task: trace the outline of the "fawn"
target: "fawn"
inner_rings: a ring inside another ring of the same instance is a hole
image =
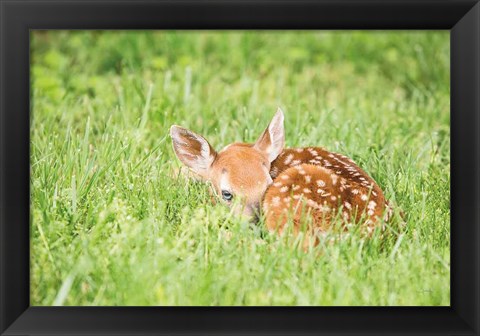
[[[200,179],[211,183],[215,192],[224,203],[230,206],[235,204],[234,211],[239,212],[251,217],[263,208],[268,229],[282,233],[288,221],[292,221],[295,235],[302,227],[302,219],[309,217],[309,232],[325,232],[337,217],[345,223],[344,228],[358,222],[370,235],[378,224],[389,219],[393,213],[381,189],[371,177],[346,156],[328,151],[319,147],[295,148],[284,148],[284,115],[280,107],[268,126],[254,144],[232,143],[217,153],[205,138],[187,129],[174,125],[170,129],[174,150],[179,160],[193,171]]]

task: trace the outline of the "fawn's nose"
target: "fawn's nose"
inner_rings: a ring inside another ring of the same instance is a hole
[[[251,214],[251,221],[255,223],[259,221],[260,217],[260,202],[258,201],[256,202],[254,202],[251,206],[250,204]]]
[[[257,213],[259,211],[260,207],[260,203],[261,202],[257,201],[249,205],[249,207],[252,213]]]
[[[237,204],[233,205],[232,210],[234,214],[238,216],[242,216],[251,221],[254,222],[258,221],[259,215],[259,202],[252,202],[254,203],[249,203]]]
[[[260,202],[257,201],[246,205],[244,212],[244,215],[248,216],[249,220],[252,222],[257,222],[260,217],[259,210],[260,212]]]

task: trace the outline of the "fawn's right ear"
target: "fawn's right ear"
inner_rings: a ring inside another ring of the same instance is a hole
[[[278,108],[276,113],[268,126],[259,138],[254,145],[254,149],[255,148],[266,154],[270,162],[274,161],[281,153],[283,151],[285,143],[284,126],[284,115],[282,110]]]
[[[216,152],[210,145],[205,138],[189,130],[179,126],[173,125],[170,129],[170,134],[172,138],[173,146],[176,155],[182,163],[204,178],[206,178],[208,169],[216,158]]]

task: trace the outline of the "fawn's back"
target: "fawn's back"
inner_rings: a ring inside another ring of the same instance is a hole
[[[346,227],[358,223],[365,224],[368,233],[372,232],[379,219],[383,216],[387,205],[382,191],[373,179],[350,159],[344,155],[333,153],[318,147],[309,147],[307,148],[285,149],[277,159],[272,162],[270,174],[274,180],[272,186],[267,190],[263,204],[263,209],[266,215],[266,222],[269,229],[282,231],[286,222],[290,219],[294,222],[294,230],[298,230],[302,224],[302,218],[309,217],[313,222],[313,231],[324,231],[329,228],[333,221],[339,219],[343,221]]]

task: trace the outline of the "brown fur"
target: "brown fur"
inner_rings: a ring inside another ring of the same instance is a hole
[[[265,176],[268,172],[269,163],[266,157],[260,152],[254,149],[252,145],[248,144],[235,143],[229,146],[227,150],[220,151],[212,165],[210,179],[214,181],[219,181],[222,174],[227,173],[229,176],[229,181],[232,188],[232,192],[237,195],[242,195],[247,204],[256,203],[257,207],[259,202],[252,199],[252,195],[263,194],[268,186],[265,180]],[[219,195],[221,192],[218,182],[214,185]],[[241,167],[241,169],[234,169],[237,167]]]
[[[384,213],[387,205],[382,191],[375,181],[350,159],[342,155],[329,152],[322,148],[316,147],[299,149],[287,149],[272,163],[270,172],[272,177],[275,177],[274,182],[267,191],[264,198],[263,207],[266,217],[266,221],[268,229],[282,231],[290,218],[294,226],[294,232],[298,231],[307,218],[310,220],[309,229],[316,231],[325,231],[329,229],[333,219],[337,216],[344,220],[346,225],[360,222],[371,233]]]

